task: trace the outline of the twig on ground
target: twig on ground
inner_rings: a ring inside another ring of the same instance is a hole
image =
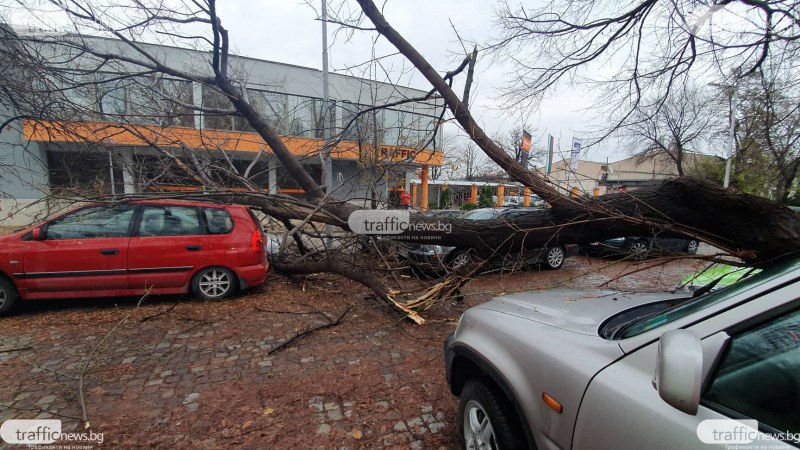
[[[314,327],[308,328],[303,332],[299,333],[270,350],[266,354],[272,354],[298,340],[316,331],[336,326],[340,324],[343,319],[349,312],[353,307],[351,304],[335,321],[331,321],[327,323]]]
[[[109,338],[110,336],[114,334],[119,327],[128,320],[133,313],[137,311],[142,304],[150,296],[150,289],[148,288],[139,300],[134,308],[129,311],[101,340],[92,350],[87,357],[78,376],[78,396],[82,414],[81,418],[84,424],[84,428],[90,428],[91,425],[88,416],[88,412],[85,399],[84,387],[85,383],[85,376],[89,371],[89,367],[95,355]]]
[[[150,320],[161,316],[170,313],[180,302],[180,298],[178,301],[173,304],[169,307],[158,313],[148,316],[139,319],[139,323],[143,323]]]
[[[24,362],[35,368],[43,370],[49,371],[57,375],[58,375],[75,380],[77,380],[76,376],[63,373],[54,369],[43,366],[40,366],[32,362],[27,360],[24,358],[19,358]]]
[[[277,314],[284,314],[303,315],[307,315],[318,314],[318,311],[292,311],[272,310],[259,307],[255,305],[254,309],[261,312]]]
[[[0,353],[7,353],[23,351],[33,349],[33,347],[31,346],[28,346],[24,347],[10,348],[4,349],[0,349]]]

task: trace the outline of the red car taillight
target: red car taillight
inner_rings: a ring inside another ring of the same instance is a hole
[[[259,230],[255,230],[251,236],[251,250],[258,252],[263,251],[264,247],[264,238],[262,234]]]

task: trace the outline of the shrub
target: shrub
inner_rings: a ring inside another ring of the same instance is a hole
[[[483,186],[479,189],[478,198],[478,207],[482,208],[486,208],[495,206],[492,197],[493,195],[491,186]]]

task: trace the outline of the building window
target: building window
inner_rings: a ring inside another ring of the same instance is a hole
[[[125,76],[119,74],[99,73],[96,75],[97,81],[96,89],[97,95],[97,112],[103,115],[105,119],[118,121],[124,119],[128,112],[128,102]]]
[[[194,112],[193,108],[184,105],[194,105],[194,100],[192,83],[185,81],[161,79],[158,87],[163,96],[162,105],[162,110],[164,113],[164,118],[161,123],[162,126],[170,126],[189,127],[194,128]]]
[[[122,168],[122,164],[114,158],[109,158],[109,151],[92,151],[88,149],[84,151],[71,151],[47,150],[49,181],[51,189],[56,192],[66,191],[68,195],[77,192],[88,195],[95,194],[108,194],[124,192],[124,186]],[[111,174],[112,166],[114,173],[114,186],[112,192]]]

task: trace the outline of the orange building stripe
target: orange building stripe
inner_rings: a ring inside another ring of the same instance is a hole
[[[171,148],[188,148],[208,150],[222,150],[254,153],[263,148],[266,152],[273,153],[257,133],[219,130],[201,130],[183,127],[161,127],[153,125],[134,125],[104,122],[49,121],[25,119],[22,135],[29,141],[58,142],[78,142],[97,143],[113,146],[147,146],[151,144]],[[362,157],[365,148],[373,151],[371,156],[395,162],[411,159],[417,163],[438,166],[443,164],[443,152],[439,150],[419,150],[407,147],[380,146],[376,152],[372,146],[360,147],[355,142],[343,141],[336,144],[331,151],[333,158],[358,160]],[[322,147],[322,140],[302,137],[284,137],[284,142],[292,154],[303,156],[317,155]]]

